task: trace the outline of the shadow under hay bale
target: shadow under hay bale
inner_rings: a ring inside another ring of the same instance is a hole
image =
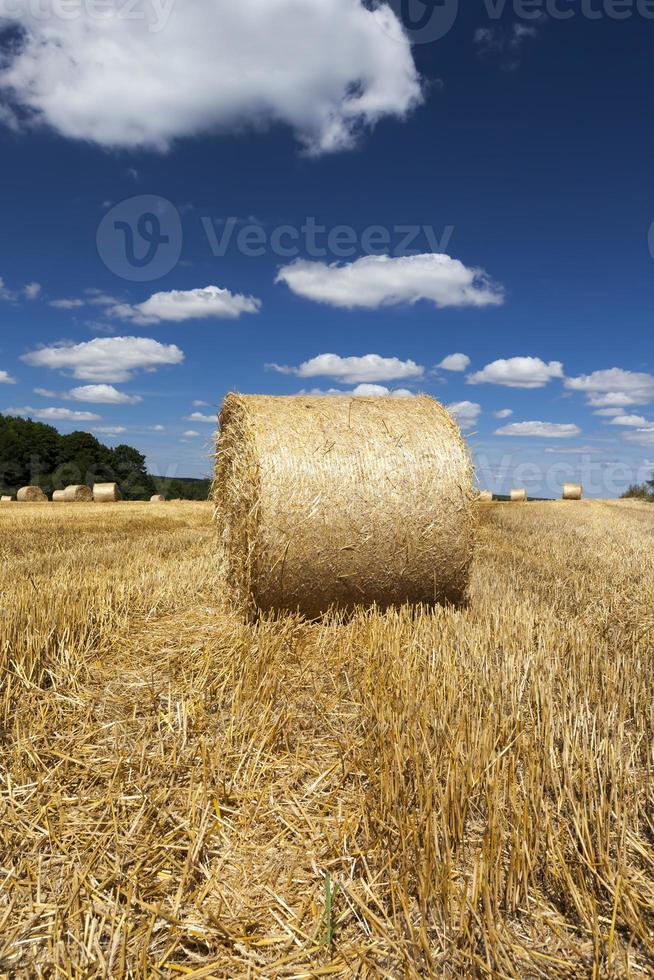
[[[92,502],[94,499],[94,494],[90,487],[83,485],[70,485],[63,492],[64,495],[63,500],[66,502]]]
[[[405,604],[462,603],[466,594],[475,535],[471,460],[457,426],[442,405],[427,396],[408,399],[387,398],[242,396],[229,394],[222,409],[213,497],[225,551],[228,581],[234,600],[249,614],[272,611],[299,612],[312,619],[331,609],[350,609],[358,605],[387,607]]]
[[[22,502],[43,502],[47,501],[47,497],[41,488],[36,486],[29,486],[18,489],[17,497],[17,501]]]
[[[100,483],[93,486],[93,500],[97,503],[106,503],[121,501],[121,494],[117,483]]]
[[[578,501],[582,500],[583,494],[583,487],[581,484],[571,483],[565,483],[563,486],[563,490],[562,499],[570,501]]]

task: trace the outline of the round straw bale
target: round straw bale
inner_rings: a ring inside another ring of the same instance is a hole
[[[3,496],[1,497],[0,498],[0,503],[5,503],[12,502],[12,497],[10,496]]]
[[[66,499],[66,490],[57,490],[53,492],[52,499],[53,502],[64,502]]]
[[[221,416],[213,497],[225,551],[228,585],[232,598],[248,611],[297,611],[314,618],[329,609],[376,604],[383,608],[408,603],[460,602],[466,594],[475,535],[471,460],[458,428],[444,407],[430,397],[398,398],[241,396],[233,393],[226,397]]]
[[[93,499],[96,503],[115,502],[121,500],[121,494],[117,483],[103,483],[99,484],[95,483],[93,489]]]
[[[521,489],[512,489],[510,493],[510,498],[511,502],[528,502],[528,497],[527,490],[523,488]]]
[[[47,500],[47,497],[41,488],[36,486],[27,486],[18,490],[17,496],[17,500],[21,502],[43,502]]]
[[[150,499],[151,504],[152,503],[162,503],[166,501],[166,500],[165,496],[161,495],[153,495]]]
[[[477,497],[477,501],[482,503],[493,502],[493,494],[491,491],[483,490],[478,493]]]
[[[87,485],[70,485],[64,491],[64,500],[67,502],[92,502],[94,498],[93,492]]]
[[[581,484],[573,483],[564,483],[563,488],[562,500],[577,501],[582,500],[583,494],[583,487]]]

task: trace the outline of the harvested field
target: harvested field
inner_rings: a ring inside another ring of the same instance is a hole
[[[468,608],[358,613],[311,624],[269,616],[247,625],[225,606],[211,504],[88,506],[75,510],[24,504],[1,512],[0,658],[2,670],[0,773],[0,972],[11,976],[114,977],[528,977],[647,976],[654,970],[654,818],[652,738],[654,715],[654,505],[582,501],[572,508],[563,502],[484,506]]]

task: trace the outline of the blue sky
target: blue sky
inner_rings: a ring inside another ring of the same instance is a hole
[[[354,0],[184,0],[113,0],[107,5],[88,0],[0,2],[0,202],[3,231],[0,243],[0,408],[51,422],[63,432],[86,428],[110,444],[125,440],[144,451],[152,472],[196,476],[208,473],[215,413],[227,391],[294,393],[299,391],[428,392],[453,407],[473,447],[481,483],[501,493],[516,484],[552,497],[563,480],[581,478],[594,495],[612,496],[654,471],[654,374],[651,315],[654,274],[654,140],[651,134],[651,94],[654,89],[654,3],[600,0],[457,4],[405,0],[375,6]]]

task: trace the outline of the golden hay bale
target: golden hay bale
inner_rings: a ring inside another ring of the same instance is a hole
[[[161,495],[153,495],[150,499],[151,504],[152,503],[162,503],[166,501],[166,500],[165,496]]]
[[[115,502],[121,500],[121,494],[117,483],[102,483],[100,484],[94,484],[93,491],[93,499],[96,503]]]
[[[298,611],[312,618],[332,607],[347,609],[359,604],[386,607],[407,603],[459,602],[465,597],[474,542],[472,468],[468,450],[455,423],[442,405],[429,397],[389,398],[243,396],[232,393],[226,399],[221,414],[213,498],[224,545],[228,583],[233,598],[248,611]]]
[[[93,491],[86,485],[70,485],[63,491],[64,495],[63,499],[67,502],[92,502],[94,499]]]
[[[581,484],[573,483],[565,483],[563,486],[562,500],[579,501],[583,498],[583,487]]]
[[[53,502],[64,502],[66,499],[65,490],[57,490],[53,492],[52,499]]]
[[[528,498],[527,489],[512,489],[510,493],[510,498],[511,502],[527,502]]]
[[[491,491],[483,490],[478,493],[477,497],[477,501],[485,503],[493,501],[493,494]]]
[[[10,496],[3,496],[1,497],[0,498],[0,503],[4,503],[13,502],[12,497]]]
[[[40,487],[34,486],[29,486],[18,489],[17,498],[18,502],[43,502],[47,500],[47,497]]]

